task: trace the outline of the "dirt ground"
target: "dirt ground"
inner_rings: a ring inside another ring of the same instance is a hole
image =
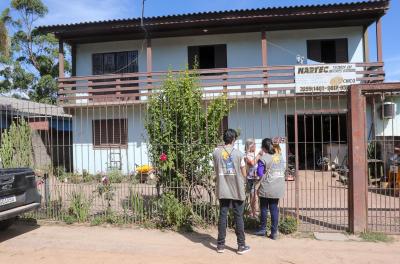
[[[15,264],[20,264],[38,263],[42,264],[87,263],[116,263],[120,264],[129,263],[224,263],[287,263],[292,264],[311,263],[354,263],[400,263],[400,242],[398,238],[394,243],[338,242],[319,241],[308,238],[298,238],[284,237],[277,241],[247,235],[247,243],[253,248],[248,254],[241,256],[235,253],[236,245],[234,233],[228,232],[227,249],[224,254],[217,254],[214,249],[215,245],[215,231],[199,231],[188,234],[129,228],[117,228],[70,226],[35,226],[15,225],[9,230],[0,234],[0,263]]]

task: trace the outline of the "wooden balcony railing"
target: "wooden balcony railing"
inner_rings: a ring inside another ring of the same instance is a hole
[[[97,103],[125,101],[140,103],[145,103],[150,95],[158,92],[159,89],[169,72],[164,71],[162,72],[147,72],[103,75],[79,77],[59,78],[59,103],[64,104],[80,105],[91,102]],[[199,84],[202,88],[205,99],[223,95],[236,98],[247,98],[277,96],[293,96],[295,91],[295,66],[270,66],[266,67],[249,67],[197,70],[199,77]],[[383,82],[384,78],[383,63],[356,63],[357,71],[357,80],[362,83],[370,83]],[[172,71],[171,74],[178,74],[180,71]]]

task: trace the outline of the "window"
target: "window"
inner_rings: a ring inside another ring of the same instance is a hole
[[[188,46],[188,61],[189,69],[194,69],[197,61],[197,65],[199,69],[225,68],[227,67],[227,50],[225,44],[221,44],[217,45],[195,46]]]
[[[316,62],[325,63],[348,63],[348,41],[346,37],[342,39],[320,40],[307,40],[307,55],[308,59]]]
[[[92,55],[92,75],[98,75],[114,73],[133,73],[138,71],[138,51],[125,51],[123,52],[101,53],[96,53]]]
[[[92,131],[93,143],[94,147],[119,147],[127,145],[127,133],[128,135],[127,126],[127,119],[105,119],[101,120],[92,120]]]

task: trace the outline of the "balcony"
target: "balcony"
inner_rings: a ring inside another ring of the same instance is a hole
[[[130,103],[135,104],[146,103],[150,95],[158,92],[168,73],[167,71],[161,71],[159,72],[147,72],[116,74],[93,76],[84,76],[63,78],[59,78],[59,94],[58,99],[60,104],[66,107],[77,107],[88,104],[96,105]],[[295,65],[287,66],[249,67],[216,69],[198,70],[199,80],[199,85],[202,89],[205,100],[214,98],[223,95],[233,99],[261,98],[272,97],[288,97],[295,96]],[[375,83],[384,81],[384,76],[383,63],[355,63],[356,69],[356,78],[358,83]],[[179,74],[179,71],[173,71],[172,74]],[[322,67],[328,64],[321,64]]]

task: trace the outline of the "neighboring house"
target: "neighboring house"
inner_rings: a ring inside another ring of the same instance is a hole
[[[34,163],[35,169],[47,169],[53,167],[62,167],[66,171],[72,171],[72,148],[71,144],[72,140],[72,119],[71,115],[65,113],[62,107],[7,97],[2,96],[0,99],[0,132],[9,128],[13,121],[23,118],[29,123],[32,133],[32,142]]]
[[[72,77],[64,76],[63,63],[60,63],[59,102],[66,112],[71,113],[73,124],[73,143],[74,169],[81,172],[87,170],[92,173],[106,170],[110,167],[117,167],[126,172],[134,170],[134,164],[148,164],[146,141],[143,124],[148,96],[157,89],[168,70],[181,70],[186,67],[193,68],[197,59],[205,100],[224,94],[237,100],[237,105],[223,122],[225,127],[241,128],[240,149],[246,137],[255,137],[258,145],[263,137],[281,136],[288,138],[290,151],[294,153],[295,130],[311,130],[312,124],[306,120],[306,116],[316,116],[312,120],[322,123],[323,131],[330,130],[330,139],[346,150],[347,132],[345,111],[347,104],[345,91],[350,83],[379,83],[384,81],[381,35],[381,18],[389,8],[389,0],[377,0],[352,3],[239,10],[187,14],[144,18],[142,27],[140,18],[58,25],[40,27],[39,31],[54,33],[60,42],[60,62],[64,59],[64,42],[72,47]],[[369,54],[369,41],[376,42],[377,59],[372,59]],[[368,27],[376,24],[376,38],[368,35]],[[301,96],[302,107],[294,109],[293,99]],[[304,164],[309,157],[300,147],[300,162]],[[336,80],[325,72],[333,69],[338,72]],[[324,149],[327,141],[321,140],[318,152],[329,151]],[[298,133],[299,141],[306,140],[306,134]],[[255,107],[250,105],[258,98],[263,99]],[[313,114],[312,109],[320,109],[323,105],[324,115],[317,111]],[[394,130],[395,135],[400,136],[400,129],[398,125]],[[345,156],[342,152],[336,160],[343,160]],[[324,137],[323,132],[314,131],[319,134],[316,138]],[[298,124],[294,124],[296,112]],[[328,87],[336,90],[329,92]],[[291,102],[285,104],[285,98]]]

